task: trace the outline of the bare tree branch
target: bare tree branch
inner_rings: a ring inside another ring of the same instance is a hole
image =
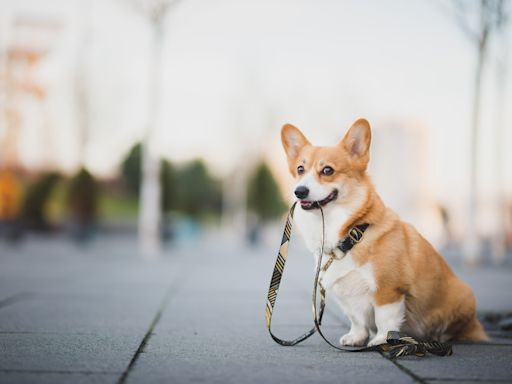
[[[469,8],[466,2],[459,1],[453,0],[452,7],[447,1],[442,0],[440,1],[433,2],[440,11],[452,20],[455,20],[458,26],[469,38],[475,42],[479,42],[479,36],[478,32],[471,25],[471,23],[468,19],[469,13]]]
[[[145,16],[148,17],[153,24],[160,24],[164,20],[166,15],[182,1],[180,0],[126,0],[132,4],[133,8]]]

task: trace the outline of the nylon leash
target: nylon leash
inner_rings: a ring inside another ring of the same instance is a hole
[[[354,352],[361,351],[372,351],[385,352],[392,358],[410,355],[423,356],[428,352],[440,356],[448,356],[453,353],[451,345],[447,343],[435,342],[420,342],[411,337],[396,331],[388,331],[386,344],[368,347],[364,346],[360,347],[338,346],[334,344],[322,333],[321,325],[326,303],[326,291],[320,282],[320,273],[322,269],[322,261],[324,254],[325,220],[323,210],[320,204],[316,205],[320,211],[322,220],[321,246],[316,265],[312,296],[312,309],[314,324],[313,328],[292,340],[284,340],[274,335],[271,329],[271,321],[288,254],[289,244],[292,230],[294,209],[298,203],[294,202],[288,214],[280,247],[278,253],[268,291],[266,309],[266,325],[270,335],[275,342],[283,346],[294,346],[309,338],[317,331],[325,342],[337,350]],[[331,264],[335,258],[334,253],[324,266],[325,271]],[[317,295],[320,291],[320,304],[318,310],[317,301]]]

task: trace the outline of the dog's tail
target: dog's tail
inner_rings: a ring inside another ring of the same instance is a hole
[[[490,340],[483,327],[478,319],[475,315],[472,319],[463,330],[462,330],[456,340],[464,341],[477,342],[485,342]]]

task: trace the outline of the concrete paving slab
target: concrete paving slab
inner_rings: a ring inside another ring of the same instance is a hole
[[[5,384],[67,384],[71,383],[76,384],[116,384],[119,374],[96,374],[82,373],[62,372],[58,373],[40,372],[22,372],[12,371],[10,372],[0,371],[0,383]]]
[[[425,380],[462,380],[486,382],[487,381],[499,381],[512,382],[512,346],[508,345],[493,345],[489,346],[481,344],[477,345],[454,345],[454,352],[453,356],[441,358],[433,356],[429,356],[419,359],[409,357],[398,360],[398,363],[410,370]]]
[[[86,249],[79,249],[70,242],[55,241],[27,242],[16,251],[0,252],[0,292],[12,294],[27,290],[34,294],[0,309],[0,382],[99,382],[115,382],[125,373],[126,382],[186,382],[253,383],[268,382],[293,383],[382,382],[407,383],[419,378],[433,383],[461,381],[511,381],[512,341],[509,334],[497,331],[493,333],[495,346],[457,345],[453,357],[405,358],[394,364],[377,353],[344,353],[333,350],[317,336],[296,347],[282,347],[272,341],[266,331],[264,321],[266,294],[275,256],[275,249],[258,248],[250,249],[215,241],[211,244],[175,248],[156,262],[146,262],[137,257],[135,241],[103,241]],[[274,318],[274,331],[281,337],[291,339],[312,326],[310,300],[313,262],[310,255],[298,248],[291,251]],[[512,309],[509,299],[511,271],[488,269],[483,272],[462,269],[460,275],[471,284],[485,310]],[[330,302],[324,328],[329,338],[335,342],[346,329],[341,312]],[[170,300],[161,308],[162,301],[168,288],[172,287]],[[144,348],[140,349],[144,334],[148,336]],[[133,357],[136,363],[127,368]]]
[[[479,311],[506,312],[512,310],[512,296],[510,293],[512,290],[512,270],[508,268],[489,267],[473,268],[466,266],[455,266],[454,269],[458,276],[472,287],[477,300],[477,307]]]
[[[488,380],[481,382],[483,381],[477,380],[428,380],[430,381],[426,381],[426,383],[433,384],[479,384],[486,383],[484,384],[503,383],[510,383],[510,381],[506,380],[507,381],[495,380]]]
[[[261,260],[238,258],[225,256],[214,263],[207,262],[185,278],[166,308],[149,341],[129,375],[127,382],[167,382],[250,383],[273,382],[287,383],[318,382],[367,382],[378,375],[381,382],[406,383],[412,382],[412,378],[376,352],[355,354],[339,352],[331,349],[316,335],[298,347],[282,347],[272,341],[265,328],[264,315],[269,269],[262,266]],[[297,282],[296,286],[283,287],[283,295],[280,299],[279,312],[275,320],[275,329],[283,338],[296,336],[312,327],[310,304],[304,288]],[[339,323],[332,322],[326,326],[326,333],[336,341],[345,331]],[[182,268],[188,270],[188,261],[184,260]],[[249,269],[251,274],[240,272]]]
[[[143,335],[130,334],[123,337],[118,335],[112,336],[99,336],[92,334],[66,334],[44,333],[16,333],[8,334],[2,333],[0,337],[0,371],[6,370],[45,371],[62,371],[71,372],[75,371],[93,373],[97,372],[104,373],[113,373],[122,372],[128,364]]]
[[[106,334],[134,332],[144,333],[159,306],[165,291],[161,289],[150,292],[128,295],[90,294],[85,292],[81,294],[57,294],[47,295],[43,294],[35,295],[19,303],[2,308],[0,314],[0,332],[22,332],[26,331],[37,332],[87,333]]]
[[[261,361],[257,359],[246,359],[235,356],[219,356],[208,359],[202,358],[185,359],[181,358],[166,359],[152,354],[144,355],[128,379],[127,383],[189,383],[194,382],[217,383],[342,383],[363,383],[376,382],[377,377],[379,383],[410,383],[414,382],[411,378],[392,366],[389,362],[382,360],[348,359],[344,360],[339,357],[329,359],[325,358],[321,360],[301,357],[292,352],[288,359],[280,355],[270,361]]]

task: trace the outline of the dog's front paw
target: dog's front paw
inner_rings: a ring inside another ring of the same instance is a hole
[[[368,336],[366,333],[355,333],[349,332],[341,337],[339,343],[343,346],[364,346]]]
[[[379,345],[384,344],[387,342],[386,337],[386,335],[377,334],[369,341],[368,346],[368,347],[375,346]]]

